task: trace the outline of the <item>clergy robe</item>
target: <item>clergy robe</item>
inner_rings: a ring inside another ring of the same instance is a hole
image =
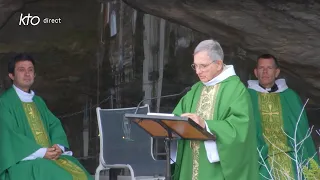
[[[294,138],[294,135],[296,127],[303,105],[299,97],[292,89],[288,88],[284,79],[279,79],[274,83],[278,86],[275,92],[269,92],[261,87],[256,79],[248,81],[249,88],[249,92],[251,96],[257,129],[258,143],[258,148],[261,153],[259,160],[260,164],[259,170],[260,172],[260,179],[263,180],[272,176],[278,180],[286,179],[287,174],[292,178],[297,179],[297,174],[296,163],[290,159],[287,155],[293,158],[295,150],[293,145],[293,141],[287,136]],[[298,157],[307,160],[315,155],[314,159],[318,162],[318,160],[314,144],[311,136],[305,140],[300,151],[295,151],[298,153]],[[298,124],[296,138],[297,142],[300,142],[305,136],[309,127],[307,117],[304,110]],[[268,167],[269,170],[273,169],[273,172],[269,173],[264,165]]]
[[[258,157],[256,149],[256,132],[252,112],[250,97],[246,88],[240,80],[235,74],[232,66],[226,69],[219,75],[208,83],[208,87],[201,82],[196,83],[186,95],[179,102],[174,111],[175,116],[184,113],[195,113],[206,121],[207,130],[216,135],[216,146],[219,158],[212,158],[212,154],[214,149],[207,146],[208,141],[183,140],[179,140],[178,145],[176,161],[173,167],[173,171],[172,175],[174,180],[254,180],[258,179]]]
[[[92,178],[76,159],[72,156],[62,155],[56,160],[50,160],[43,158],[39,158],[32,160],[21,160],[29,156],[39,149],[46,147],[50,147],[55,144],[61,145],[69,149],[69,147],[66,135],[61,125],[60,120],[55,117],[50,111],[42,99],[38,96],[33,96],[33,102],[22,102],[19,98],[13,87],[2,94],[0,98],[0,176],[0,180],[69,180],[90,180]]]

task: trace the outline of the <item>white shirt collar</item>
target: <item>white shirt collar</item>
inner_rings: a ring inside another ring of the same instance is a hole
[[[19,98],[22,102],[33,102],[33,100],[32,100],[35,94],[31,89],[30,92],[32,93],[29,93],[25,92],[14,85],[13,86],[13,87],[15,90]]]
[[[266,89],[262,88],[259,84],[259,81],[257,80],[248,80],[248,88],[251,89],[252,89],[259,92],[265,93],[269,93]],[[275,82],[275,83],[278,87],[278,90],[274,92],[270,92],[273,93],[277,93],[285,91],[285,90],[289,88],[288,87],[286,83],[285,79],[277,79]]]
[[[213,86],[223,81],[229,77],[237,74],[235,73],[233,65],[225,65],[223,71],[217,76],[211,80],[207,82],[203,83],[206,86]]]

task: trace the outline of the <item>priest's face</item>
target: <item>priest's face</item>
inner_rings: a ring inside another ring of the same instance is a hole
[[[254,71],[255,75],[258,79],[260,84],[265,88],[270,88],[274,85],[275,81],[278,76],[280,72],[280,70],[276,65],[274,59],[270,58],[266,59],[260,58],[262,59],[258,59],[258,61],[256,69]]]
[[[222,72],[223,68],[223,62],[222,60],[212,61],[207,52],[205,51],[200,51],[194,55],[194,62],[192,66],[199,78],[201,82],[207,82],[211,80],[217,76]]]
[[[18,87],[20,89],[26,92],[29,92],[30,88],[34,82],[35,75],[34,66],[31,61],[26,60],[24,61],[20,61],[16,62],[14,72],[14,74],[10,73],[9,74],[10,79],[12,80],[14,85]]]

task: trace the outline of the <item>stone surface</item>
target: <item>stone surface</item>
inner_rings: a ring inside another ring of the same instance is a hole
[[[23,7],[24,3],[24,1],[22,0],[0,0],[0,29],[7,23],[9,19],[15,12]]]
[[[194,0],[123,0],[129,5],[150,14],[158,16],[183,25],[205,34],[220,41],[227,46],[237,46],[245,50],[245,60],[250,61],[255,60],[256,56],[262,53],[271,53],[278,57],[283,74],[283,76],[287,77],[290,85],[297,88],[297,90],[306,96],[311,98],[312,105],[320,101],[320,95],[319,91],[320,87],[318,83],[320,63],[319,59],[320,55],[318,38],[320,37],[319,26],[320,4],[316,1],[266,1],[244,0],[240,1],[232,0],[224,1]]]

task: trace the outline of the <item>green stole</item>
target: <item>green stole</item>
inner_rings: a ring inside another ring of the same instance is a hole
[[[211,120],[213,119],[214,109],[217,93],[219,88],[219,84],[218,84],[214,86],[204,86],[196,109],[196,114],[204,120]],[[199,172],[199,158],[200,142],[202,141],[197,141],[193,140],[191,141],[190,142],[190,146],[192,150],[193,157],[192,164],[192,180],[198,180]],[[203,150],[201,151],[206,151],[205,149],[201,149]],[[203,148],[205,147],[203,146],[200,147]]]
[[[262,130],[264,141],[266,142],[268,149],[268,157],[267,162],[272,172],[274,178],[277,178],[277,180],[285,180],[289,178],[294,178],[293,163],[290,158],[288,154],[283,152],[289,152],[293,150],[287,145],[289,144],[288,139],[284,131],[284,127],[280,97],[279,93],[258,93],[258,101],[260,109],[261,121]]]
[[[48,132],[45,131],[44,125],[41,119],[40,118],[40,114],[34,102],[22,102],[23,107],[30,126],[30,128],[37,143],[38,144],[43,147],[50,147],[52,146],[50,140],[48,136]],[[69,160],[60,156],[57,160],[54,160],[55,163],[68,172],[72,175],[73,179],[74,180],[87,180],[87,176],[86,174],[80,167]]]

